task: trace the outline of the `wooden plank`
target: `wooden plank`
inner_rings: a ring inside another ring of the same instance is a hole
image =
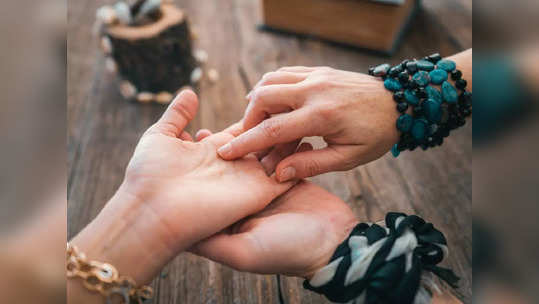
[[[363,72],[370,66],[385,60],[397,62],[406,57],[417,57],[437,51],[447,55],[471,46],[471,1],[458,0],[458,4],[438,4],[435,0],[425,1],[425,8],[413,22],[404,43],[393,58],[387,59],[310,40],[258,32],[256,26],[261,19],[259,2],[250,0],[218,1],[176,1],[185,10],[199,38],[194,44],[210,53],[207,68],[216,68],[222,77],[214,85],[204,78],[198,89],[201,100],[200,112],[188,129],[193,132],[203,126],[217,132],[241,118],[245,107],[244,97],[250,88],[265,73],[286,65],[331,66],[337,68]],[[95,8],[114,1],[101,1],[70,2],[69,9],[68,56],[68,142],[69,186],[68,233],[71,238],[94,217],[114,192],[122,180],[125,167],[142,132],[160,116],[165,107],[127,103],[119,95],[114,78],[105,74],[103,58],[98,53],[95,40],[91,34]],[[445,232],[452,250],[448,263],[464,278],[457,294],[465,303],[471,303],[471,123],[450,137],[443,147],[426,152],[405,153],[397,159],[386,156],[375,162],[348,172],[326,174],[313,179],[348,202],[362,220],[377,221],[389,210],[419,213]],[[241,273],[186,253],[173,260],[153,283],[157,293],[157,303],[278,303],[276,277]],[[301,288],[302,280],[295,278],[283,278],[282,285],[286,303],[330,303],[322,297]],[[445,15],[462,18],[457,30],[450,30]]]

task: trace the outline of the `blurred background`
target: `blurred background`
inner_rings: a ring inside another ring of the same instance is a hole
[[[3,109],[0,113],[1,156],[0,161],[0,266],[5,275],[0,279],[0,290],[6,303],[65,303],[64,255],[65,241],[83,228],[99,211],[120,184],[126,164],[140,135],[165,109],[159,104],[142,105],[124,100],[119,91],[117,77],[106,72],[105,60],[93,31],[96,8],[114,1],[49,1],[7,0],[2,4],[0,62],[4,72],[1,81]],[[347,172],[329,174],[315,178],[315,182],[335,193],[351,205],[362,220],[378,220],[389,210],[420,214],[434,223],[448,236],[451,252],[448,264],[462,277],[461,286],[454,294],[465,303],[534,303],[538,297],[537,285],[539,281],[537,205],[538,144],[537,95],[539,86],[538,27],[539,2],[530,0],[475,0],[473,6],[475,41],[475,131],[470,122],[441,147],[427,152],[406,153],[397,159],[387,156],[369,165]],[[328,66],[365,73],[369,66],[382,62],[396,63],[404,58],[419,57],[438,51],[444,56],[472,47],[472,0],[425,1],[412,16],[395,47],[380,53],[349,47],[354,42],[337,43],[329,36],[304,33],[300,36],[275,33],[276,25],[258,29],[264,23],[263,2],[252,0],[216,1],[173,1],[186,12],[193,34],[193,49],[207,52],[203,75],[195,88],[201,96],[200,112],[189,128],[192,133],[202,127],[218,131],[241,118],[245,106],[243,97],[264,73],[286,65]],[[157,303],[279,303],[275,277],[244,274],[185,253],[172,262],[153,283],[158,292]],[[319,296],[302,290],[300,280],[287,278],[281,282],[286,303],[327,303]],[[472,286],[472,260],[475,280]]]

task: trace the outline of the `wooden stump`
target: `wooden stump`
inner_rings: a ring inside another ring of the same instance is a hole
[[[125,98],[135,98],[141,102],[155,101],[161,103],[168,103],[177,90],[186,85],[191,85],[191,76],[198,64],[192,54],[190,32],[187,19],[183,11],[170,4],[162,4],[160,18],[155,22],[140,26],[129,26],[121,24],[108,25],[104,28],[102,34],[102,48],[114,61],[110,63],[123,81],[120,88]]]

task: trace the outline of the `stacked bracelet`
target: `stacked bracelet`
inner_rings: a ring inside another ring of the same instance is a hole
[[[443,58],[438,54],[434,54],[419,60],[406,60],[395,66],[384,64],[369,69],[369,75],[383,78],[385,88],[393,92],[394,99],[397,104],[397,109],[401,114],[396,123],[397,129],[402,132],[399,142],[390,150],[396,158],[404,150],[414,150],[419,146],[425,150],[442,144],[445,137],[449,136],[451,131],[460,127],[466,123],[466,118],[472,114],[472,93],[466,90],[467,82],[462,77],[462,72],[456,68],[455,62]],[[433,85],[441,85],[441,91],[432,86]],[[450,77],[455,83],[455,87],[448,81]],[[412,107],[411,114],[405,113]]]
[[[352,231],[348,239],[338,246],[328,265],[320,270],[308,281],[303,282],[305,288],[324,295],[331,301],[341,303],[358,300],[354,303],[376,304],[380,303],[393,304],[429,303],[432,295],[430,289],[438,289],[431,277],[434,274],[455,288],[459,278],[450,270],[436,266],[448,255],[446,239],[443,234],[418,216],[410,216],[400,213],[388,213],[386,217],[386,228],[376,224],[360,223]]]

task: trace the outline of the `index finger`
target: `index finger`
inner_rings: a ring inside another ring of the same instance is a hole
[[[232,160],[243,156],[249,153],[263,150],[278,144],[291,142],[304,137],[319,135],[319,128],[320,124],[313,120],[315,116],[311,115],[311,111],[307,108],[302,108],[295,111],[270,118],[266,120],[237,137],[230,142],[219,149],[218,153],[224,160]]]

